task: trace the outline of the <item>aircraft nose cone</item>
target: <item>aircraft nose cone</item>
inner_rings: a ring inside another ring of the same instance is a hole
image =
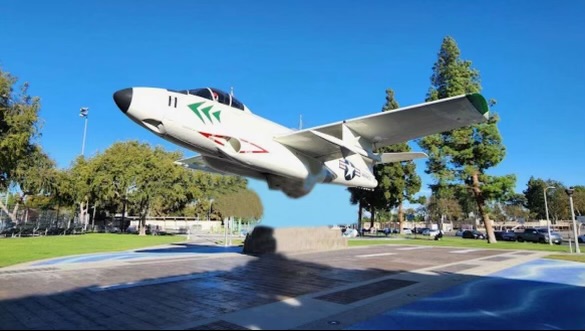
[[[132,100],[133,90],[132,88],[127,88],[118,91],[114,93],[113,97],[116,104],[120,109],[122,112],[126,113]]]

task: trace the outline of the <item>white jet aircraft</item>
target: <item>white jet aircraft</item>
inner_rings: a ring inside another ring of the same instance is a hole
[[[307,129],[295,131],[256,115],[232,95],[215,88],[204,88],[178,91],[161,88],[135,87],[120,90],[114,93],[114,102],[132,120],[163,138],[183,147],[200,153],[200,155],[175,162],[192,169],[225,174],[232,174],[265,180],[270,189],[281,190],[290,197],[299,198],[309,193],[317,183],[329,183],[371,189],[379,184],[372,173],[374,164],[413,160],[427,155],[419,152],[397,153],[373,153],[377,148],[482,122],[489,117],[487,103],[480,94],[465,95],[374,114]]]

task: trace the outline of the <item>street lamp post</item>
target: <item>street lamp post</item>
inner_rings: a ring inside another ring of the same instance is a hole
[[[573,201],[572,196],[574,192],[574,191],[573,187],[569,187],[571,188],[565,190],[569,197],[570,202],[570,206],[573,224],[573,231],[575,247],[575,253],[580,253],[580,249],[578,241],[577,232],[577,227],[573,206]]]
[[[87,107],[83,107],[80,109],[80,113],[79,115],[85,119],[84,131],[83,136],[82,146],[81,155],[84,156],[85,143],[86,139],[86,135],[88,119],[88,114],[89,108]]]
[[[549,189],[554,189],[557,187],[551,186],[544,188],[544,193],[545,207],[546,215],[548,230],[548,237],[549,245],[552,245],[552,241],[550,229],[550,222],[548,208],[547,202],[547,198],[546,191]]]

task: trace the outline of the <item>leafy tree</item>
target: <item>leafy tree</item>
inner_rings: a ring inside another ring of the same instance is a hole
[[[234,217],[240,219],[250,219],[259,220],[263,214],[263,207],[260,199],[256,193],[248,189],[245,189],[234,192],[230,192],[220,195],[214,203],[214,207],[220,214],[223,219]]]
[[[497,127],[498,116],[493,113],[487,123],[478,124],[451,131],[429,136],[419,140],[419,144],[429,155],[426,172],[432,175],[438,181],[430,187],[438,198],[451,198],[454,193],[448,189],[453,183],[464,188],[474,199],[479,213],[482,217],[488,233],[489,242],[496,243],[491,222],[486,207],[487,202],[504,200],[511,191],[515,182],[515,175],[508,175],[499,177],[487,174],[486,170],[495,166],[501,162],[505,155],[505,149]],[[471,67],[471,62],[461,60],[459,49],[454,39],[450,37],[444,37],[437,61],[433,67],[433,74],[431,78],[431,87],[427,95],[426,102],[470,93],[477,93],[481,90],[479,72]]]
[[[524,207],[526,203],[526,197],[522,194],[514,194],[510,195],[508,199],[504,202],[503,210],[505,214],[508,218],[516,221],[521,218],[524,219],[529,219],[529,210]]]
[[[174,161],[181,158],[181,153],[168,152],[159,147],[153,148],[146,144],[139,143],[135,141],[115,143],[92,161],[93,167],[89,193],[90,199],[95,199],[115,213],[121,206],[123,214],[127,210],[140,216],[140,234],[145,235],[146,217],[151,213],[157,215],[163,215],[183,213],[188,206],[195,206],[194,211],[196,215],[207,215],[210,206],[209,201],[214,197],[246,187],[247,181],[241,177],[211,175],[199,172],[193,172],[182,167],[175,165]]]
[[[96,163],[95,159],[88,159],[79,155],[73,163],[70,169],[61,174],[59,189],[59,195],[62,201],[71,203],[77,207],[79,211],[79,221],[87,227],[89,218],[89,208],[91,203],[95,203],[96,197],[95,185],[95,180],[97,176],[96,169]]]
[[[585,215],[585,186],[575,186],[574,189],[573,199],[574,209],[576,215],[581,216]]]
[[[438,198],[433,194],[428,200],[426,207],[426,214],[434,219],[438,219],[442,221],[445,218],[451,221],[459,219],[462,215],[462,211],[461,206],[456,199],[452,198]]]
[[[223,195],[237,192],[246,188],[247,182],[245,178],[237,176],[225,176],[215,175],[203,172],[195,171],[191,171],[188,173],[192,174],[190,185],[199,188],[200,194],[195,196],[197,203],[193,204],[192,209],[197,217],[202,218],[206,218],[209,213],[210,220],[223,220],[215,202],[217,198]]]
[[[547,201],[549,209],[549,217],[554,221],[561,219],[566,219],[570,212],[568,211],[568,199],[564,191],[565,187],[561,182],[549,179],[545,180],[538,178],[531,177],[528,182],[526,190],[523,192],[526,200],[524,205],[529,210],[532,217],[538,219],[546,219],[544,192],[545,188],[549,187],[553,187],[555,188],[546,190],[547,196]]]
[[[181,176],[185,174],[185,169],[175,166],[172,162],[179,156],[175,153],[168,153],[160,148],[153,149],[148,145],[134,141],[119,143],[115,143],[96,159],[92,189],[97,198],[117,207],[122,204],[124,213],[127,205],[140,215],[140,234],[144,236],[146,228],[145,220],[152,202],[158,196],[164,196],[169,205],[184,203],[190,199]]]
[[[526,190],[523,191],[526,199],[525,207],[530,211],[532,217],[539,219],[546,219],[545,210],[544,194],[544,190],[548,185],[544,180],[535,178],[532,176],[528,181]],[[550,194],[550,191],[547,193]]]
[[[28,95],[28,84],[24,83],[20,88],[18,93],[14,91],[17,80],[15,77],[0,69],[0,191],[8,191],[10,187],[17,186],[22,178],[18,173],[22,174],[23,168],[23,162],[31,163],[31,155],[41,150],[33,143],[38,134],[38,114],[40,107],[40,101],[38,97],[32,97]],[[1,200],[0,207],[8,214],[7,208]]]
[[[566,187],[557,181],[557,189],[547,191],[549,194],[547,199],[550,218],[555,224],[559,220],[570,220],[572,216],[571,215],[569,200],[569,198],[565,191]]]
[[[1,207],[9,216],[13,222],[16,222],[16,216],[19,206],[26,202],[27,197],[41,194],[46,195],[50,195],[55,184],[56,176],[55,163],[41,150],[39,146],[33,145],[29,154],[20,161],[14,170],[11,176],[11,180],[17,187],[20,193],[11,214],[6,207],[2,203]]]
[[[507,217],[504,211],[502,204],[498,202],[494,202],[496,203],[489,204],[485,207],[489,212],[492,219],[493,220],[497,222],[505,222],[507,218]]]

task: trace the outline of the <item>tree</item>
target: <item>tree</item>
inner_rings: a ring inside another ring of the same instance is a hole
[[[530,177],[526,190],[523,191],[525,198],[524,206],[530,211],[531,217],[538,219],[546,219],[544,192],[547,187],[553,187],[555,188],[546,190],[547,196],[547,202],[549,209],[549,215],[552,220],[564,219],[564,216],[569,215],[569,212],[565,210],[569,206],[564,191],[565,187],[561,182],[550,179],[545,180],[538,178]],[[560,191],[563,194],[559,194]]]
[[[139,143],[135,141],[115,143],[102,154],[96,157],[92,186],[92,191],[99,200],[104,201],[116,208],[121,205],[124,215],[128,206],[140,216],[140,235],[146,235],[146,218],[149,212],[151,204],[157,197],[164,197],[168,205],[183,205],[187,203],[192,197],[186,187],[184,179],[186,175],[186,170],[173,164],[173,161],[181,156],[176,153],[169,153],[157,147],[153,150],[149,145]]]
[[[421,183],[420,178],[416,173],[416,165],[411,161],[376,165],[374,168],[374,174],[379,184],[373,191],[367,191],[355,188],[350,188],[351,196],[349,201],[353,204],[359,204],[358,220],[361,220],[362,212],[362,208],[369,210],[371,214],[371,227],[373,227],[376,211],[389,211],[390,208],[398,207],[398,216],[400,224],[400,231],[402,231],[404,224],[403,202],[406,200],[414,202],[414,196],[420,189]],[[382,109],[383,112],[398,109],[399,105],[394,96],[394,91],[391,89],[386,89],[386,101]],[[378,153],[384,153],[407,152],[411,150],[407,143],[400,143],[381,148],[376,151]]]
[[[27,94],[28,84],[24,83],[17,94],[14,90],[14,84],[18,81],[15,77],[7,73],[0,69],[0,191],[7,191],[12,186],[18,186],[18,172],[23,172],[22,162],[26,162],[30,163],[30,158],[32,154],[39,151],[39,147],[35,146],[34,141],[38,133],[38,114],[40,107],[40,101],[38,97],[32,97]],[[0,200],[0,206],[8,215],[7,208]]]
[[[571,220],[572,217],[570,209],[569,198],[565,191],[566,187],[560,183],[556,182],[558,183],[557,189],[546,191],[551,194],[549,194],[547,199],[550,218],[555,224],[559,220]]]
[[[362,225],[363,217],[363,209],[368,205],[369,197],[372,193],[371,191],[365,190],[355,187],[351,187],[347,189],[350,193],[350,203],[353,205],[358,205],[358,228],[360,232],[363,227]]]
[[[574,186],[574,190],[573,199],[574,209],[575,213],[577,216],[581,216],[585,215],[585,186]]]
[[[100,177],[97,176],[95,159],[87,159],[82,156],[78,156],[70,168],[61,175],[61,182],[59,186],[59,194],[62,200],[72,203],[79,209],[79,221],[86,226],[88,225],[89,215],[89,207],[91,203],[95,203],[96,197],[96,190],[95,179]]]
[[[544,190],[548,185],[544,180],[535,178],[531,176],[527,184],[527,188],[523,192],[525,196],[526,200],[525,206],[530,212],[532,217],[539,219],[546,219],[545,210],[544,194]]]
[[[486,207],[490,214],[492,220],[498,222],[505,222],[507,218],[507,217],[504,211],[502,204],[498,202],[496,202],[491,204],[486,206]]]
[[[377,166],[379,176],[380,188],[386,192],[387,196],[384,202],[389,203],[391,207],[398,207],[398,212],[399,228],[401,233],[404,226],[404,216],[403,205],[404,201],[415,202],[414,195],[419,192],[421,185],[421,180],[416,171],[416,165],[411,161],[406,161],[380,165]],[[388,153],[407,152],[411,151],[410,146],[405,142],[377,149],[379,153]],[[391,89],[386,89],[386,102],[382,109],[383,112],[398,109],[399,105],[394,96],[394,91]]]
[[[37,145],[33,145],[30,153],[19,162],[11,175],[11,180],[20,193],[11,213],[8,211],[7,207],[0,203],[2,208],[9,216],[13,222],[17,221],[16,216],[20,205],[26,202],[27,197],[40,194],[47,195],[51,194],[55,184],[56,176],[55,163]]]
[[[433,193],[428,201],[426,208],[426,214],[432,218],[441,220],[445,218],[452,221],[460,218],[462,211],[461,206],[456,199],[450,198],[438,198]]]
[[[229,176],[219,176],[190,171],[174,164],[175,160],[182,158],[182,154],[175,152],[168,152],[159,147],[153,148],[147,144],[143,144],[135,141],[115,143],[103,153],[96,156],[94,163],[90,194],[114,211],[118,211],[121,205],[123,216],[127,209],[140,217],[140,234],[144,235],[146,231],[146,217],[151,213],[162,215],[184,211],[188,204],[198,201],[208,201],[215,196],[245,187],[247,182],[244,178]],[[207,213],[209,206],[205,203],[194,206],[204,205],[204,210],[196,209],[196,213]]]
[[[437,181],[431,188],[438,198],[449,197],[449,184],[454,183],[465,188],[475,201],[478,211],[482,218],[485,225],[490,243],[496,243],[491,222],[485,205],[491,201],[503,201],[511,191],[515,183],[515,175],[497,176],[488,175],[486,171],[500,163],[505,155],[505,149],[497,127],[499,119],[497,114],[493,114],[487,122],[458,129],[426,137],[419,140],[419,145],[430,155],[427,164],[427,172],[433,175]],[[433,67],[433,74],[431,78],[431,87],[427,95],[426,102],[464,94],[477,93],[481,91],[479,72],[471,67],[471,62],[461,60],[459,49],[454,39],[450,37],[444,37],[437,61]]]
[[[529,218],[529,210],[524,207],[526,203],[526,198],[524,194],[519,194],[515,193],[510,195],[508,199],[504,202],[503,210],[508,219],[511,219],[517,221],[520,219],[525,219],[525,220]]]
[[[217,208],[217,206],[214,201],[222,195],[237,192],[245,189],[247,185],[247,181],[245,178],[237,176],[223,176],[197,171],[189,171],[190,177],[188,181],[188,185],[198,190],[198,193],[194,197],[197,203],[192,203],[190,208],[195,215],[200,218],[206,218],[208,214],[211,220],[221,220],[223,219]]]
[[[263,207],[260,198],[254,191],[247,189],[243,189],[235,192],[230,192],[220,195],[214,203],[215,209],[219,212],[223,219],[231,217],[235,217],[241,219],[250,219],[259,220],[263,214]]]

